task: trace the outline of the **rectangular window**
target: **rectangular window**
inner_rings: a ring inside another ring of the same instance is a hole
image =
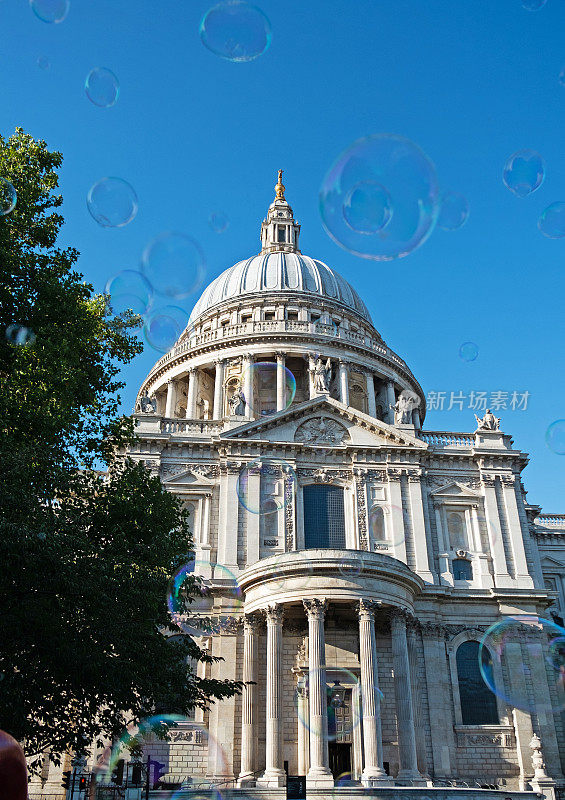
[[[297,321],[299,317],[298,312],[294,311],[291,311],[287,312],[287,318],[288,320]]]
[[[284,226],[278,226],[278,242],[281,243],[285,243],[286,241],[286,227]]]
[[[242,314],[241,317],[241,321],[242,323],[246,323],[251,321],[251,314]]]
[[[345,524],[343,490],[339,486],[307,485],[303,487],[305,548],[327,548],[344,549],[346,545],[345,536]]]
[[[273,311],[264,312],[264,320],[269,321],[274,320],[275,318],[275,312]]]

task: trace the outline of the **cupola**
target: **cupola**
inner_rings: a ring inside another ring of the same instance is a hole
[[[266,219],[262,221],[261,232],[262,254],[278,252],[289,253],[301,253],[298,246],[299,242],[300,225],[295,222],[292,209],[285,198],[285,187],[282,182],[282,176],[283,170],[278,170],[278,182],[275,187],[275,199],[270,205]]]

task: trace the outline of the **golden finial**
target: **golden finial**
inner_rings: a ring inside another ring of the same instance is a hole
[[[285,187],[282,182],[282,178],[283,170],[278,170],[278,181],[275,187],[276,196],[275,200],[283,200],[285,199],[284,195]]]

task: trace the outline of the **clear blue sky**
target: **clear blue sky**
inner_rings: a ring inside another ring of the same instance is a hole
[[[557,78],[565,62],[565,2],[552,0],[535,13],[523,9],[520,0],[323,0],[258,0],[273,25],[271,49],[253,63],[232,63],[215,56],[199,42],[199,22],[211,4],[206,0],[93,0],[73,0],[67,20],[48,26],[35,17],[26,0],[0,0],[2,111],[1,133],[8,136],[17,125],[63,152],[64,240],[81,251],[80,269],[99,291],[119,269],[136,268],[147,240],[169,228],[195,236],[207,254],[209,280],[236,261],[259,250],[259,224],[272,198],[277,168],[284,168],[287,195],[302,226],[301,249],[335,267],[361,292],[383,337],[409,364],[425,391],[530,391],[528,411],[501,411],[503,428],[532,459],[524,475],[530,501],[542,504],[545,511],[564,512],[565,457],[550,452],[543,440],[548,424],[565,416],[563,353],[565,241],[544,239],[536,225],[540,212],[553,201],[565,199],[565,89]],[[323,176],[339,152],[359,137],[378,132],[399,133],[417,142],[435,162],[442,188],[465,194],[471,207],[466,227],[450,233],[437,230],[419,250],[400,261],[381,263],[359,259],[334,245],[322,228],[316,199]],[[84,199],[92,183],[106,175],[122,176],[136,188],[140,206],[137,218],[124,229],[102,229],[89,216]],[[517,199],[500,180],[506,157],[522,147],[540,151],[548,166],[545,184],[529,198]],[[82,84],[94,66],[110,67],[120,79],[121,94],[114,108],[98,109],[87,100]],[[475,427],[472,410],[430,411],[426,428],[469,432]],[[124,409],[131,410],[137,387],[159,354],[148,348],[125,372]],[[208,228],[208,215],[216,210],[228,214],[231,226],[221,236]],[[458,357],[459,345],[469,339],[479,346],[479,358],[467,364]],[[36,61],[47,56],[52,67],[42,71]]]

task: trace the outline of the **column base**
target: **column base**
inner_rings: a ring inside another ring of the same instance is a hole
[[[306,783],[307,789],[324,788],[334,788],[334,779],[332,773],[326,768],[321,767],[314,770],[310,769],[306,777]]]
[[[259,786],[267,788],[281,788],[286,786],[286,774],[284,770],[274,769],[266,770],[264,774],[256,780],[256,786]]]
[[[387,786],[393,786],[394,782],[393,778],[385,773],[384,770],[374,767],[372,768],[366,768],[361,775],[361,782],[364,787],[369,788],[377,788]]]
[[[237,782],[238,787],[242,788],[247,787],[255,787],[257,780],[256,776],[252,773],[243,773],[239,775]]]
[[[418,787],[423,786],[427,786],[427,780],[416,770],[400,770],[396,776],[395,783],[398,786],[413,786]]]

